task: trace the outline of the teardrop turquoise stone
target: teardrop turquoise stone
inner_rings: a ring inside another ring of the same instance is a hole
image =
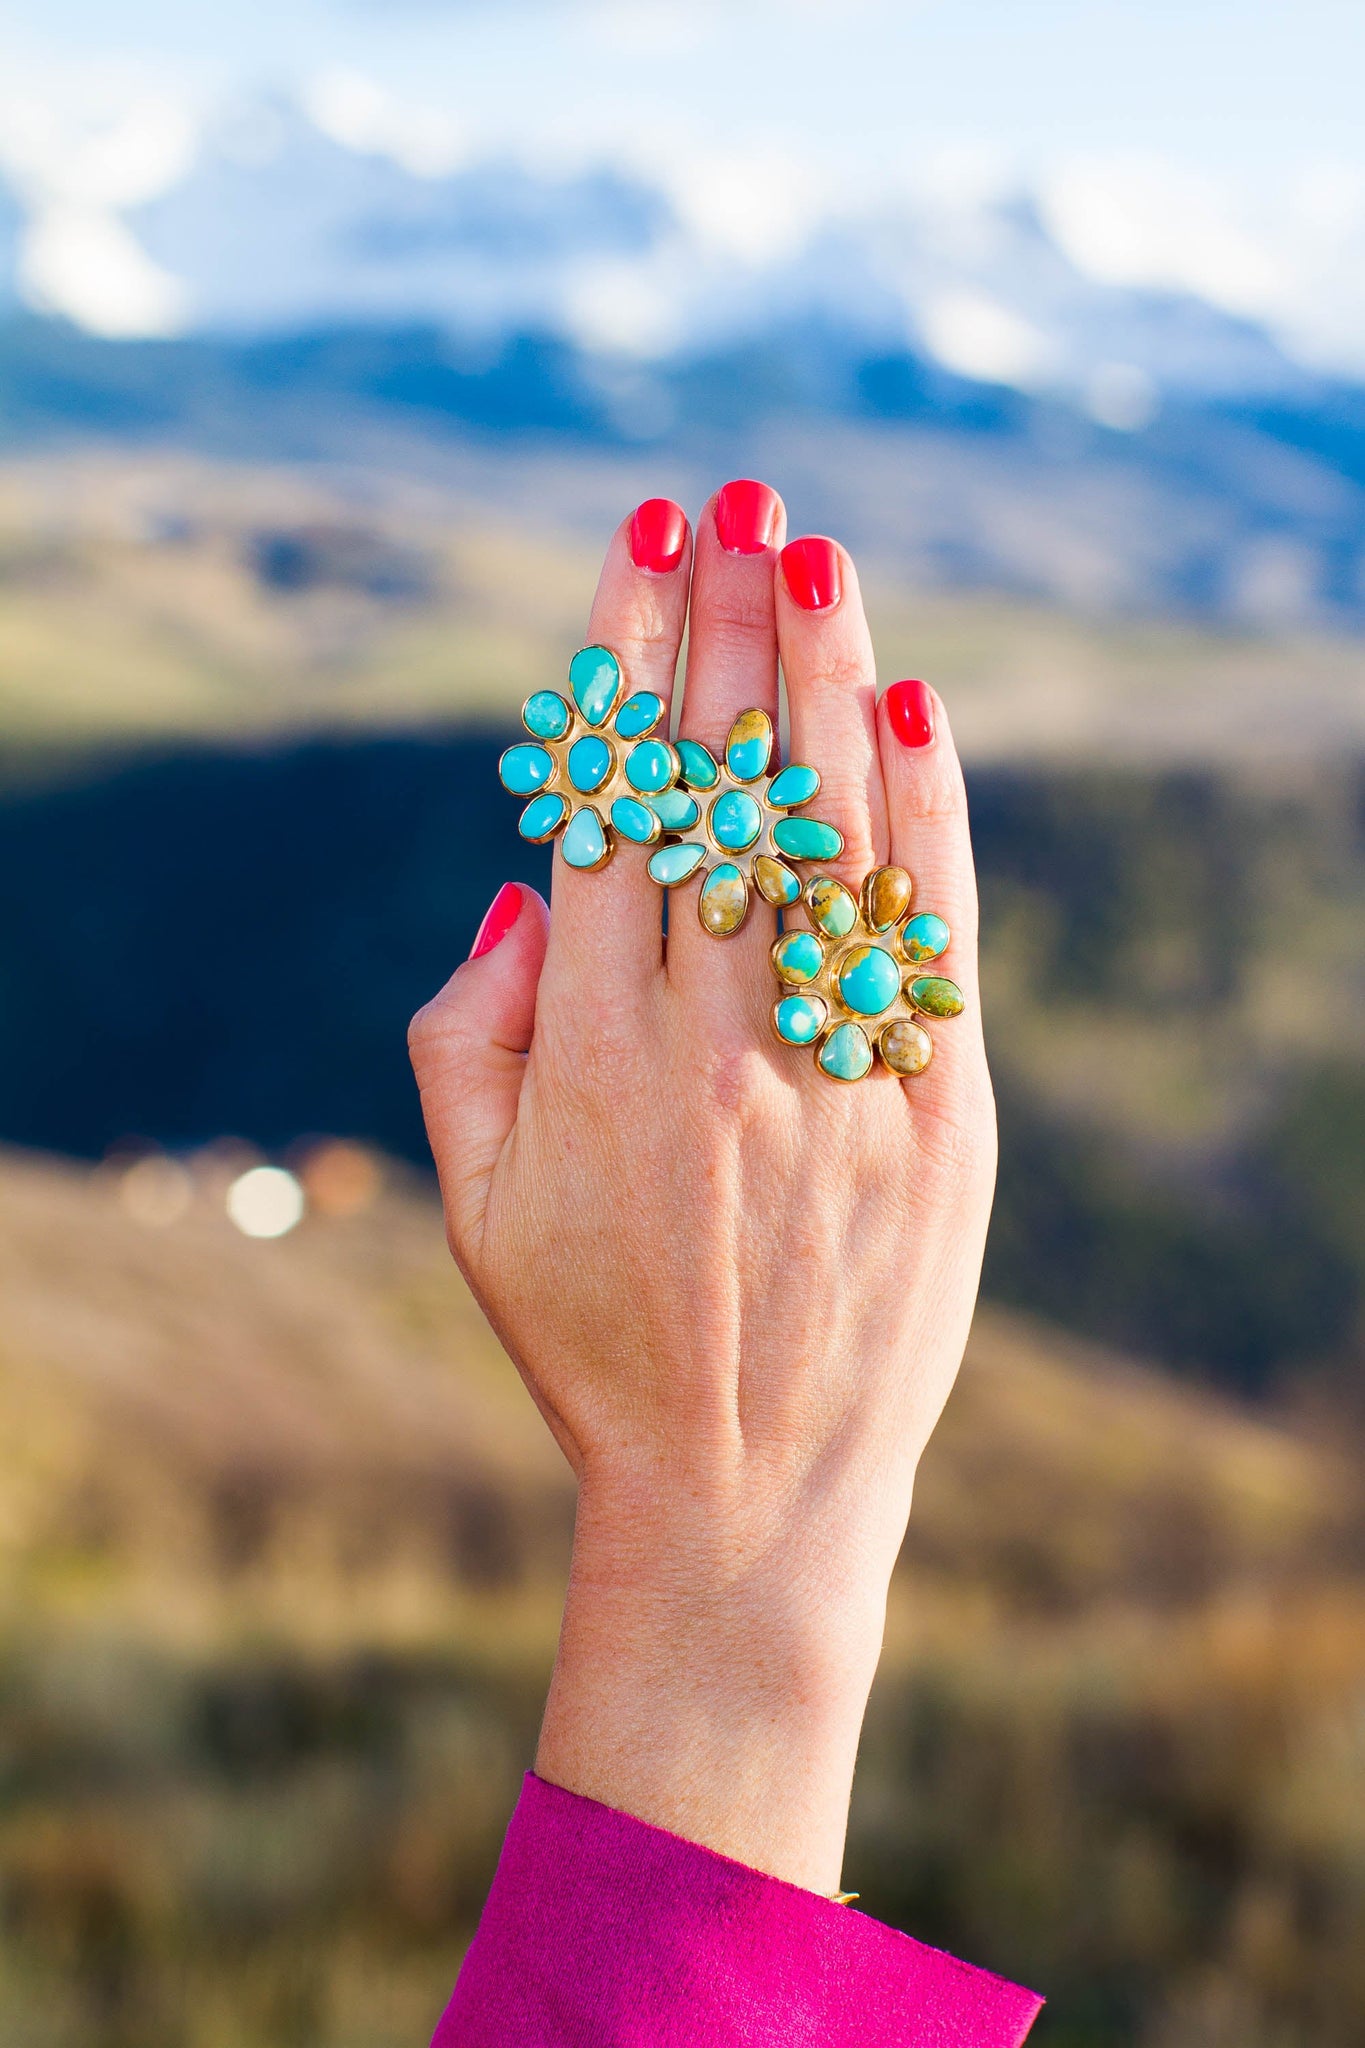
[[[571,714],[567,701],[555,691],[543,690],[529,696],[522,710],[523,723],[537,739],[561,739],[568,731]]]
[[[705,791],[714,788],[719,778],[719,769],[708,749],[694,741],[679,738],[677,749],[681,764],[681,779],[688,787]]]
[[[663,716],[665,711],[663,700],[654,692],[642,691],[634,694],[623,704],[616,717],[615,729],[620,737],[628,740],[638,738],[650,732]]]
[[[864,1077],[870,1069],[873,1055],[871,1045],[860,1025],[845,1022],[836,1028],[822,1046],[817,1056],[819,1066],[832,1077],[845,1081],[855,1081]]]
[[[814,819],[784,817],[774,823],[772,830],[773,841],[780,851],[794,859],[826,861],[836,859],[843,849],[843,837],[833,826]]]
[[[647,867],[651,879],[665,887],[672,887],[687,880],[697,869],[706,857],[707,847],[694,843],[684,843],[661,848],[650,856]]]
[[[575,788],[584,793],[595,791],[609,778],[613,764],[613,753],[607,742],[597,735],[587,735],[577,740],[569,750],[567,764],[569,777]]]
[[[688,832],[697,824],[701,811],[695,799],[682,789],[674,789],[655,794],[648,799],[650,808],[656,813],[663,828],[668,831]]]
[[[743,850],[753,845],[759,835],[762,825],[762,813],[758,804],[746,791],[730,790],[716,798],[710,810],[710,829],[718,844],[728,850]]]
[[[642,793],[651,794],[664,790],[673,782],[676,772],[676,760],[672,749],[665,741],[645,740],[634,746],[627,757],[625,767],[626,776],[632,787]]]
[[[900,969],[892,956],[879,945],[854,946],[845,957],[838,971],[839,993],[846,1006],[860,1016],[877,1017],[890,1006],[900,992]]]
[[[543,787],[553,773],[554,760],[551,754],[541,746],[522,743],[509,748],[502,756],[499,765],[499,775],[504,787],[514,794],[528,797]]]
[[[578,810],[570,820],[560,841],[563,857],[570,866],[579,869],[593,869],[605,860],[608,850],[604,827],[595,809],[588,805]]]
[[[767,802],[776,809],[792,808],[808,802],[817,792],[820,786],[820,776],[818,771],[802,764],[790,764],[775,776],[767,789]]]
[[[777,1003],[774,1014],[776,1028],[779,1036],[787,1043],[802,1046],[813,1043],[826,1022],[827,1006],[819,997],[788,996]]]
[[[612,803],[610,815],[612,826],[624,838],[636,844],[647,844],[657,837],[660,829],[659,821],[652,809],[635,799],[622,797]]]
[[[940,956],[950,944],[950,931],[945,921],[936,915],[922,912],[908,920],[902,932],[902,943],[907,958],[914,964],[924,964]]]
[[[592,726],[601,725],[609,715],[616,700],[620,682],[620,666],[615,656],[607,647],[589,646],[576,653],[570,664],[569,679],[575,701],[585,721]]]
[[[782,935],[773,948],[774,967],[780,979],[790,984],[799,985],[813,979],[820,973],[824,960],[823,945],[815,934],[808,931],[796,931]]]
[[[556,792],[543,794],[532,801],[523,812],[518,827],[521,836],[532,843],[538,843],[552,836],[562,822],[567,809],[566,799]]]

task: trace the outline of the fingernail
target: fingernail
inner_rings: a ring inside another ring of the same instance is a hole
[[[646,501],[639,505],[632,516],[630,528],[630,546],[633,561],[637,567],[660,573],[667,573],[676,569],[682,557],[687,535],[687,520],[682,508],[671,500],[661,498]]]
[[[746,555],[761,553],[771,542],[776,526],[779,501],[776,492],[764,483],[749,479],[736,479],[725,484],[718,494],[715,507],[715,524],[722,547],[729,552]]]
[[[492,951],[501,942],[516,923],[522,906],[522,892],[517,884],[508,882],[499,889],[482,920],[469,955],[470,960],[477,959]]]
[[[885,693],[885,701],[892,730],[901,744],[908,748],[920,748],[930,745],[935,738],[933,697],[926,683],[916,679],[906,679],[892,684]]]
[[[792,542],[782,551],[781,562],[788,591],[795,602],[803,608],[812,611],[828,609],[837,604],[841,596],[841,578],[839,550],[836,542],[821,536],[804,536]]]

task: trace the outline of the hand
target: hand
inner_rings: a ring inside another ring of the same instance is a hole
[[[926,1074],[904,1083],[881,1071],[843,1087],[771,1037],[773,911],[756,899],[739,934],[718,942],[699,927],[693,883],[670,898],[668,943],[642,851],[624,844],[604,871],[583,875],[554,860],[553,913],[527,888],[505,902],[517,914],[497,945],[465,963],[414,1021],[410,1039],[454,1254],[580,1479],[571,1587],[536,1767],[545,1777],[818,1892],[837,1890],[857,1738],[881,1643],[887,1585],[906,1525],[917,1463],[958,1370],[972,1313],[994,1181],[994,1115],[976,1000],[974,882],[962,779],[940,703],[917,685],[889,692],[878,707],[872,650],[852,561],[831,542],[800,542],[779,558],[785,515],[774,495],[756,486],[707,504],[692,542],[677,512],[678,560],[639,547],[646,519],[623,522],[608,550],[586,637],[619,653],[628,687],[670,696],[690,596],[690,634],[680,729],[718,754],[740,709],[778,710],[778,657],[789,692],[792,758],[816,765],[824,778],[816,809],[846,836],[838,871],[855,891],[867,869],[893,859],[914,874],[917,906],[941,913],[953,929],[944,967],[968,995],[967,1015],[934,1028],[935,1056]]]

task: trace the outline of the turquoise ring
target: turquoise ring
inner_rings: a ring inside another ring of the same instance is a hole
[[[785,930],[770,950],[779,990],[771,1015],[773,1030],[783,1045],[813,1049],[816,1068],[829,1078],[850,1084],[868,1076],[877,1060],[900,1078],[914,1078],[927,1069],[935,1049],[924,1019],[945,1020],[961,1015],[966,1001],[955,982],[929,971],[951,943],[947,922],[932,912],[911,914],[914,882],[906,869],[889,865],[868,873],[857,898],[835,877],[818,874],[806,883],[800,897],[810,925]]]

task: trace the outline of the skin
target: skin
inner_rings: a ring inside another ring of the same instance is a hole
[[[756,901],[740,934],[722,943],[699,928],[695,882],[671,897],[668,944],[642,852],[626,846],[596,875],[554,864],[553,913],[528,889],[513,929],[488,955],[465,963],[413,1022],[410,1041],[455,1257],[581,1482],[571,1581],[536,1766],[542,1776],[818,1893],[838,1890],[858,1734],[881,1647],[888,1584],[910,1511],[916,1467],[958,1371],[976,1294],[995,1173],[995,1118],[976,1001],[976,897],[962,778],[941,703],[931,746],[903,747],[878,704],[872,650],[852,560],[844,556],[842,600],[824,613],[803,612],[786,589],[775,545],[748,557],[721,548],[710,501],[676,571],[657,575],[632,565],[626,520],[611,541],[585,637],[619,653],[629,686],[671,696],[683,626],[690,619],[681,729],[720,752],[733,716],[752,705],[777,713],[779,656],[788,691],[793,759],[815,763],[824,779],[814,810],[846,835],[838,872],[855,890],[868,868],[893,859],[915,875],[917,906],[943,914],[954,936],[943,966],[969,998],[965,1017],[932,1027],[937,1051],[926,1075],[903,1083],[879,1068],[858,1086],[838,1086],[770,1036],[772,911]]]

